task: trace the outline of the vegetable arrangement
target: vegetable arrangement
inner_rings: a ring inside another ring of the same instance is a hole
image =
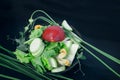
[[[17,47],[15,51],[13,52],[4,48],[5,47],[0,46],[0,50],[1,49],[9,53],[10,53],[11,56],[6,55],[1,53],[0,56],[0,61],[3,63],[0,63],[1,66],[8,68],[23,74],[32,78],[36,80],[47,79],[47,80],[51,80],[59,78],[67,80],[73,80],[71,79],[58,74],[53,74],[56,73],[63,72],[74,66],[74,65],[80,61],[80,59],[85,59],[85,57],[83,54],[82,49],[83,49],[89,53],[95,58],[99,61],[104,65],[117,76],[120,77],[120,74],[118,73],[108,65],[101,59],[98,57],[88,49],[84,46],[88,46],[91,48],[104,56],[120,65],[120,60],[97,48],[93,46],[85,41],[80,37],[73,32],[78,32],[74,29],[68,24],[66,20],[63,21],[61,25],[55,22],[48,14],[41,10],[38,10],[34,11],[29,20],[29,24],[25,27],[24,32],[20,32],[20,38],[15,40],[17,44]],[[36,24],[37,20],[41,20],[48,23],[48,25],[46,25]],[[36,13],[38,13],[39,12],[45,14],[46,17],[42,16],[38,16],[37,18],[33,18]],[[6,75],[0,74],[0,77],[9,78],[13,78]],[[16,78],[15,78],[13,79],[20,80]],[[76,58],[78,60],[75,62]]]

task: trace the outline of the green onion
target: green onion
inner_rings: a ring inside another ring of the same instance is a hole
[[[73,79],[60,75],[57,74],[47,73],[48,75],[56,77],[67,80],[73,80]]]
[[[85,47],[84,46],[80,44],[81,48],[82,46],[84,50],[85,50],[95,58],[99,61],[111,71],[116,75],[119,77],[120,77],[120,74],[118,73],[114,70],[101,59],[98,57],[93,53]]]
[[[33,12],[30,18],[31,19],[33,19],[33,16],[37,13],[39,12],[45,14],[54,24],[58,25],[47,13],[42,10],[37,10]]]
[[[85,41],[82,41],[82,42],[90,47],[99,53],[111,60],[117,63],[118,64],[120,64],[120,60],[116,58],[105,52],[93,46]]]
[[[20,79],[9,76],[2,74],[0,74],[0,77],[13,80],[20,80]]]

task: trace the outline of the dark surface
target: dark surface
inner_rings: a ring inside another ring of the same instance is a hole
[[[4,0],[0,2],[0,29],[0,44],[4,45],[6,48],[10,49],[14,49],[14,47],[11,47],[12,43],[11,42],[6,40],[6,35],[10,35],[13,38],[17,36],[19,31],[23,30],[23,28],[28,22],[28,20],[32,12],[37,9],[41,9],[45,11],[57,22],[61,23],[63,21],[62,20],[66,19],[70,25],[74,26],[81,34],[83,38],[83,39],[101,49],[105,51],[118,58],[120,58],[120,38],[119,34],[120,34],[119,28],[120,24],[120,1],[118,0],[113,0],[115,1],[109,0],[66,0],[68,1],[62,0],[58,0],[60,1],[54,0],[8,0]],[[117,77],[94,58],[89,54],[86,52],[84,52],[87,57],[87,60],[81,62],[83,71],[86,75],[84,78],[80,72],[76,74],[71,73],[77,68],[77,66],[71,71],[64,75],[75,78],[75,80],[85,79],[86,80],[120,80],[118,77]],[[113,68],[120,73],[120,66],[110,61],[104,57],[96,53],[97,55],[110,65],[112,65]],[[27,78],[22,75],[18,74],[15,74],[15,72],[10,72],[8,73],[13,73],[17,76],[22,76],[24,80]],[[6,70],[1,70],[4,71]]]

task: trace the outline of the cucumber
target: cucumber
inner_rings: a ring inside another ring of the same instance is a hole
[[[58,67],[56,68],[51,70],[52,73],[55,73],[65,71],[65,66],[60,66],[62,67]]]
[[[79,49],[79,44],[74,43],[74,44],[71,45],[70,50],[67,57],[65,58],[68,59],[70,62],[71,65],[74,59],[78,49]]]
[[[66,20],[63,20],[62,24],[63,28],[64,28],[69,31],[72,31],[72,29],[69,24],[68,24]]]
[[[57,62],[54,58],[50,57],[52,58],[49,58],[49,61],[52,67],[55,68],[57,67]]]
[[[30,52],[31,52],[33,56],[37,56],[41,54],[43,51],[45,46],[41,39],[40,38],[36,38],[31,42],[30,47]]]

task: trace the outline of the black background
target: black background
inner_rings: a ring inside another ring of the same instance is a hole
[[[10,37],[14,38],[19,35],[18,34],[19,31],[23,30],[23,28],[28,22],[28,20],[32,12],[38,9],[40,9],[46,11],[56,22],[60,23],[65,19],[67,20],[69,24],[75,27],[81,34],[83,38],[83,39],[101,49],[105,51],[118,58],[120,58],[120,28],[119,30],[120,24],[120,1],[118,0],[58,0],[60,1],[56,0],[1,0],[0,3],[0,44],[1,44],[5,47],[12,50],[15,48],[10,46],[14,45],[10,42],[12,41],[7,41],[6,36],[9,35],[10,35]],[[117,77],[107,69],[100,63],[89,54],[85,52],[86,57],[87,55],[87,60],[82,62],[81,61],[83,70],[86,74],[85,78],[82,77],[81,74],[72,74],[72,70],[68,75],[65,76],[69,76],[75,78],[75,80],[80,80],[81,78],[87,80],[119,80],[119,78]],[[110,66],[111,64],[113,68],[119,72],[120,72],[120,66],[116,65],[118,64],[113,63],[104,57],[98,54],[98,56],[105,60]],[[15,75],[22,76],[23,78],[23,80],[25,80],[25,78],[23,75],[17,74]],[[10,72],[8,73],[12,73],[16,74],[14,72]],[[79,77],[74,77],[77,76]]]

